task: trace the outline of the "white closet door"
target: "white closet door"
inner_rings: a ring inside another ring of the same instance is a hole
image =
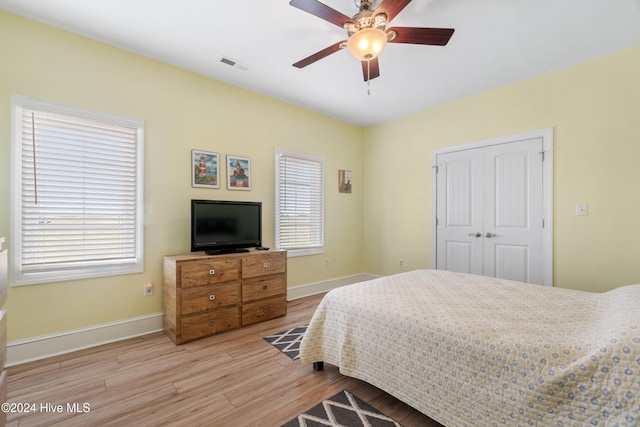
[[[480,149],[474,149],[444,154],[438,157],[437,192],[437,216],[438,220],[437,251],[437,269],[474,274],[482,274],[483,266],[483,240],[481,236],[484,227],[483,222],[483,187],[482,183],[483,169],[482,153]]]
[[[437,218],[436,268],[445,270],[477,274],[534,283],[543,283],[543,235],[542,138],[534,138],[521,141],[441,154],[437,156],[438,171],[436,188]]]
[[[542,142],[541,138],[493,146],[483,149],[484,159],[484,188],[483,275],[538,284],[543,284],[543,237]]]

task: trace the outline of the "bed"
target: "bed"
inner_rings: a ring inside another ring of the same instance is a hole
[[[417,270],[334,289],[323,298],[312,318],[301,344],[300,358],[303,363],[326,363],[337,366],[342,374],[363,380],[385,391],[446,426],[571,426],[575,425],[640,426],[640,285],[627,286],[599,294],[436,270]]]

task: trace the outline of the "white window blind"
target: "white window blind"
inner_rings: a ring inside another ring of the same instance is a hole
[[[323,216],[324,210],[323,186],[324,180],[324,160],[320,157],[299,153],[281,150],[277,150],[276,155],[276,245],[278,249],[284,249],[289,251],[289,255],[305,255],[323,252],[324,232]]]
[[[29,284],[128,273],[142,271],[142,145],[143,123],[137,120],[48,103],[19,96],[13,96],[13,178],[14,182],[12,228],[13,251],[12,284]]]

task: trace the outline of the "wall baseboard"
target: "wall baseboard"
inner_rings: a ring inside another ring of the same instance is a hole
[[[162,331],[163,313],[154,313],[152,314],[93,326],[79,329],[14,341],[7,343],[7,367],[13,366],[54,356],[68,353],[109,343]],[[335,288],[376,278],[379,276],[363,273],[288,288],[287,300],[293,300],[325,292]]]
[[[122,320],[69,331],[14,341],[7,343],[7,361],[6,366],[12,366],[101,345],[109,343],[152,333],[162,331],[163,312]]]
[[[335,288],[377,278],[378,276],[366,273],[362,273],[355,275],[347,276],[301,285],[290,287],[288,289],[288,293],[287,298],[289,301],[329,291]]]

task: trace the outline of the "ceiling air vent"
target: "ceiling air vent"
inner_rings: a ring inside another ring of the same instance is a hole
[[[222,57],[220,61],[221,62],[228,65],[239,69],[243,71],[247,71],[250,67],[247,65],[227,57]]]

